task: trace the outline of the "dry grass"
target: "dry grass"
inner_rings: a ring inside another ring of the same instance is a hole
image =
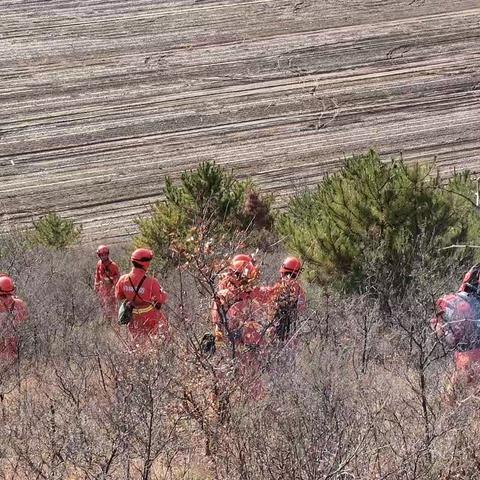
[[[447,405],[445,391],[452,364],[427,327],[432,297],[454,285],[455,277],[425,286],[415,285],[390,318],[386,318],[373,302],[361,296],[343,298],[309,287],[310,308],[303,317],[295,355],[288,351],[263,350],[264,370],[259,373],[265,393],[254,401],[251,394],[257,380],[240,377],[220,353],[208,360],[198,354],[197,341],[210,324],[206,312],[211,299],[196,289],[196,280],[184,271],[180,290],[179,272],[173,272],[164,286],[171,295],[169,315],[175,337],[171,344],[158,344],[149,353],[131,352],[125,337],[104,324],[90,286],[94,260],[90,252],[72,251],[61,254],[40,250],[24,255],[12,243],[0,261],[0,269],[9,269],[18,281],[19,295],[28,300],[32,316],[22,332],[22,349],[18,364],[2,370],[0,381],[0,478],[7,479],[213,479],[385,479],[443,480],[476,478],[480,458],[476,448],[480,407],[476,390],[459,392],[456,404]],[[265,279],[273,277],[278,254],[266,258]]]

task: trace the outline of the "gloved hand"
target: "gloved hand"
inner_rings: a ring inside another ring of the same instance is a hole
[[[154,302],[154,304],[153,304],[155,309],[160,310],[162,306],[162,303],[158,302]]]

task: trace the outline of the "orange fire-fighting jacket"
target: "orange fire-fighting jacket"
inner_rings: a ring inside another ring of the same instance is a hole
[[[115,287],[115,293],[117,300],[121,301],[126,299],[134,304],[133,319],[129,326],[130,333],[135,336],[144,334],[153,335],[157,335],[159,326],[165,334],[168,329],[168,322],[164,314],[160,310],[161,306],[167,302],[167,295],[163,290],[157,279],[150,276],[146,276],[142,284],[138,290],[138,295],[135,296],[134,286],[136,290],[146,273],[140,268],[133,267],[130,273],[121,276]]]
[[[120,276],[119,269],[116,263],[110,260],[107,262],[102,262],[100,259],[97,263],[96,267],[94,283],[95,291],[99,292],[100,294],[110,292],[114,295],[114,287],[118,281]]]
[[[24,301],[14,296],[9,295],[0,298],[0,359],[12,359],[16,357],[18,353],[18,337],[17,330],[20,325],[28,319],[28,310]]]
[[[245,291],[238,289],[224,289],[219,291],[217,297],[213,303],[211,312],[212,322],[216,325],[217,331],[217,338],[221,338],[228,334],[239,344],[248,345],[262,345],[265,341],[266,329],[268,325],[267,313],[268,307],[269,291],[262,287],[254,287]]]

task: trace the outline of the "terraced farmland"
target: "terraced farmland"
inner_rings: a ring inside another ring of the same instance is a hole
[[[165,173],[173,176],[205,159],[214,159],[233,168],[240,175],[251,175],[266,190],[276,192],[279,203],[292,189],[313,184],[340,165],[344,155],[374,147],[386,157],[402,153],[407,160],[433,160],[445,172],[467,167],[480,173],[480,0],[206,0],[1,0],[0,11],[0,207],[2,227],[29,222],[35,215],[54,210],[84,223],[86,240],[120,240],[136,231],[133,221],[160,194]]]

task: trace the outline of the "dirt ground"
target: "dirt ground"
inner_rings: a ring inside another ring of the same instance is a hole
[[[234,169],[238,175],[251,175],[265,190],[276,193],[279,204],[293,190],[316,183],[325,173],[340,167],[343,156],[375,147],[386,158],[401,154],[410,161],[436,160],[441,173],[466,168],[480,173],[480,0],[114,0],[4,0],[0,1],[0,227],[27,223],[37,215],[53,210],[83,223],[86,241],[119,241],[135,232],[134,218],[148,210],[148,205],[160,196],[165,174],[174,176],[203,160],[213,159]]]

